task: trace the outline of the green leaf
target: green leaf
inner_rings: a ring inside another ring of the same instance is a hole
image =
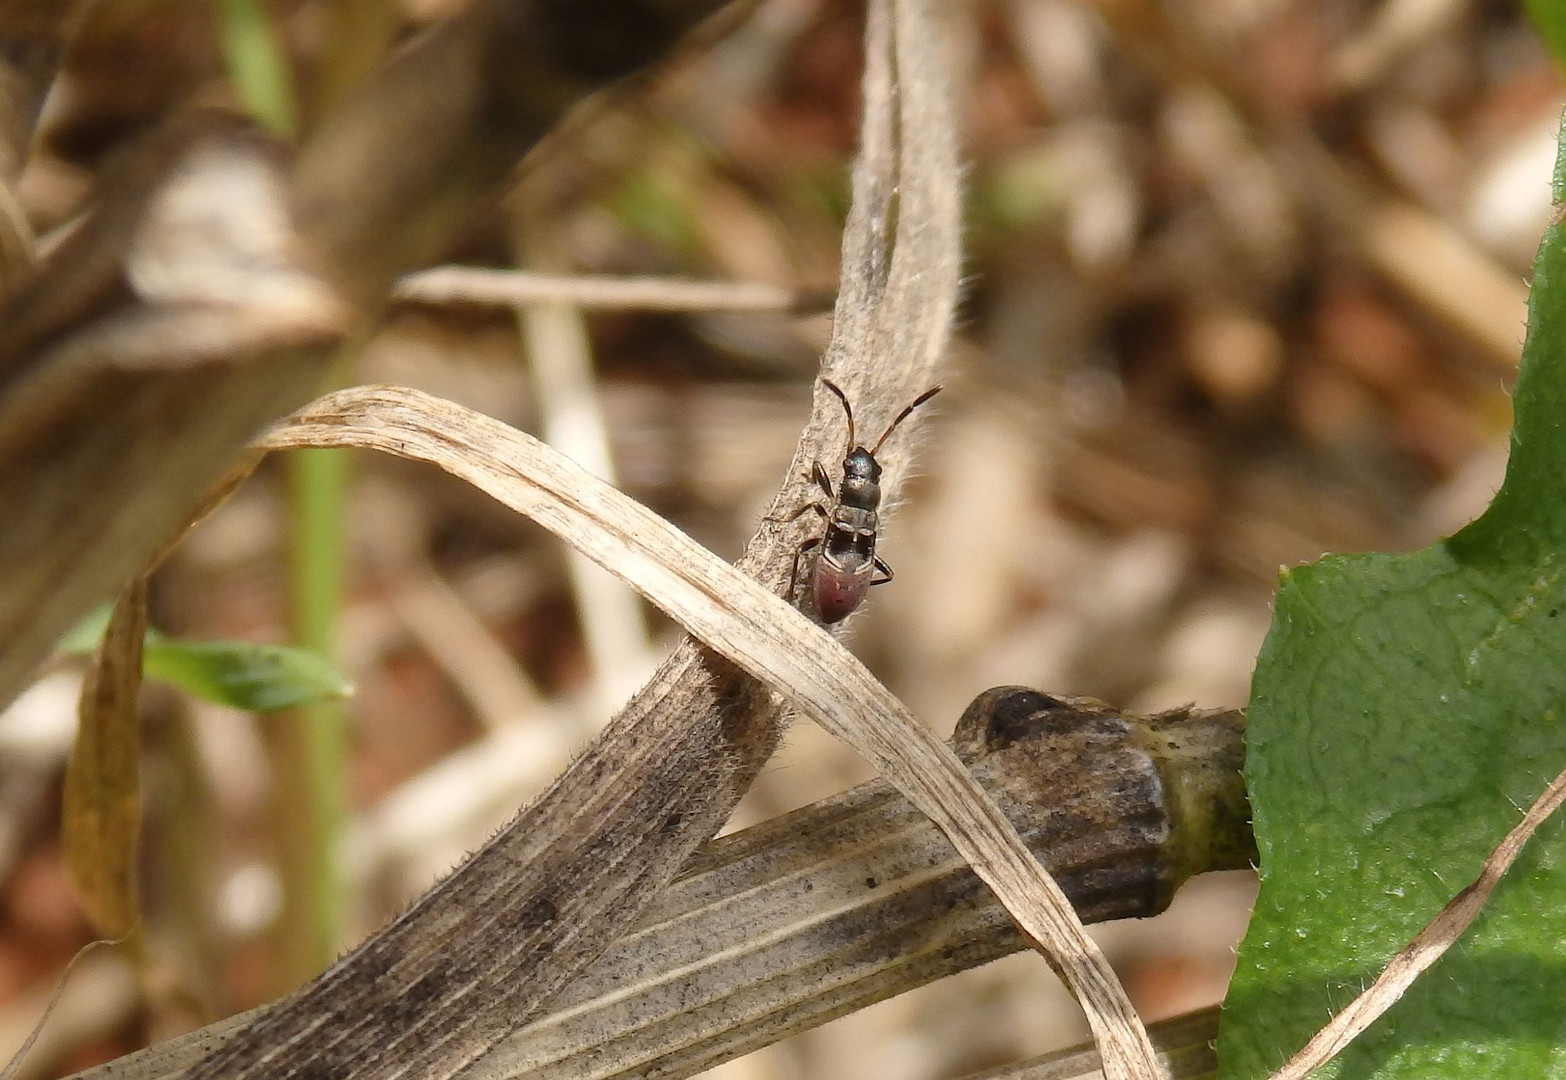
[[[1414,555],[1334,556],[1285,574],[1252,684],[1246,771],[1260,856],[1261,891],[1225,1006],[1218,1047],[1223,1080],[1266,1076],[1367,985],[1400,947],[1477,873],[1485,856],[1566,762],[1566,241],[1557,224],[1548,230],[1535,267],[1527,340],[1514,398],[1515,424],[1506,481],[1485,515],[1451,539]],[[1566,841],[1561,820],[1551,820],[1535,835],[1474,926],[1396,1005],[1316,1077],[1377,1078],[1566,1077]]]
[[[224,641],[202,642],[170,638],[148,627],[143,646],[143,674],[148,678],[166,682],[205,700],[243,710],[268,713],[352,694],[352,685],[325,660],[313,652],[293,647]],[[74,655],[90,655],[95,651],[109,621],[110,609],[104,608],[83,619],[58,645],[60,651]]]
[[[146,677],[168,682],[201,698],[235,708],[262,713],[274,712],[316,701],[347,696],[352,686],[325,660],[308,651],[282,646],[229,642],[189,642],[170,639],[148,640],[143,665]]]
[[[1525,0],[1525,8],[1539,31],[1559,67],[1566,68],[1566,5],[1560,0]]]

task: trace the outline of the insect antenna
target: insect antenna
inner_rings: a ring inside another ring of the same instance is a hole
[[[855,437],[855,427],[851,407],[844,391],[832,381],[823,377],[821,381],[828,389],[838,397],[844,408],[847,419],[847,439],[845,457],[852,452],[856,444]]]
[[[944,388],[939,384],[922,393],[903,409],[889,425],[870,451],[872,457],[878,454],[887,437],[918,407],[930,399]]]

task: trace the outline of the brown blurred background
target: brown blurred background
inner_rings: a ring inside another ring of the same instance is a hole
[[[853,624],[849,644],[925,722],[944,734],[977,692],[1003,682],[1100,697],[1130,709],[1243,705],[1278,568],[1332,551],[1417,549],[1481,511],[1501,477],[1530,260],[1545,222],[1563,84],[1516,5],[1465,0],[1169,0],[1165,3],[969,0],[954,21],[968,175],[968,285],[947,385],[921,431],[920,470],[882,535],[897,577]],[[356,456],[340,659],[353,682],[347,862],[355,940],[431,882],[558,770],[669,647],[669,620],[573,561],[543,532],[434,470]],[[861,6],[834,0],[770,0],[714,50],[680,60],[633,102],[556,142],[450,258],[463,264],[768,283],[807,296],[831,292],[856,123]],[[603,454],[618,484],[727,558],[737,555],[785,466],[807,406],[827,316],[556,311],[529,321],[479,304],[400,304],[345,378],[417,385],[551,437],[584,459]],[[69,1071],[278,993],[266,943],[279,906],[269,847],[261,722],[152,689],[147,694],[145,889],[154,989],[142,998],[112,961],[87,965],[55,1019],[33,1075]],[[98,6],[47,105],[39,149],[20,186],[25,212],[44,235],[89,204],[104,157],[181,106],[227,98],[211,4],[125,0]],[[726,1078],[951,1078],[1086,1035],[1043,962],[1024,954],[886,1003],[718,1070]],[[0,1049],[17,1046],[66,958],[89,937],[59,870],[58,795],[77,673],[59,666],[0,722]],[[286,498],[276,461],[197,529],[153,583],[154,621],[189,637],[287,640]],[[1154,1020],[1220,999],[1254,886],[1248,874],[1194,881],[1160,919],[1098,930],[1145,1015]],[[808,725],[800,725],[741,810],[738,827],[867,779],[867,767]],[[293,0],[269,5],[305,90],[318,83],[327,4]],[[449,0],[406,0],[400,34],[440,17]]]

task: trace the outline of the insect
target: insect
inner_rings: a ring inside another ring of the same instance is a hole
[[[799,560],[812,550],[819,549],[810,578],[811,594],[816,613],[828,624],[842,620],[861,604],[869,587],[893,580],[893,569],[875,553],[882,470],[875,457],[889,436],[913,411],[943,389],[940,384],[925,391],[902,410],[869,449],[857,443],[851,406],[843,390],[825,377],[822,382],[843,404],[847,421],[847,438],[842,479],[835,493],[824,466],[818,461],[813,464],[812,478],[822,489],[827,499],[806,505],[793,516],[812,510],[828,522],[824,536],[806,540],[796,552],[793,580],[798,581]]]

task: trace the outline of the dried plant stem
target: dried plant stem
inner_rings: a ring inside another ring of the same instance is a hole
[[[936,357],[945,349],[956,296],[960,258],[960,198],[943,29],[945,6],[921,0],[871,4],[867,29],[865,105],[861,160],[855,172],[853,212],[845,239],[837,319],[825,366],[887,361],[897,356]],[[1162,1075],[1143,1026],[1108,964],[1049,875],[1018,846],[992,843],[1010,831],[989,800],[965,798],[964,775],[953,759],[937,763],[939,745],[919,748],[931,754],[924,768],[903,773],[901,724],[893,721],[850,742],[938,823],[1036,942],[1082,1006],[1100,1048],[1108,1080],[1154,1077]],[[931,806],[962,808],[959,814],[937,816]],[[895,244],[887,246],[886,229],[895,216]],[[848,738],[828,721],[817,717],[832,733]],[[1013,907],[1025,892],[1034,903]],[[895,716],[901,708],[888,698],[889,714]]]
[[[876,764],[881,773],[932,819],[1046,954],[1078,996],[1096,1030],[1109,1078],[1160,1076],[1152,1047],[1112,974],[1058,887],[1028,851],[1004,815],[947,748],[922,726],[850,655],[781,599],[703,549],[663,520],[532,438],[489,418],[416,391],[388,387],[356,388],[328,396],[264,439],[267,449],[357,445],[431,463],[471,483],[558,534],[609,571],[641,590],[703,642],[756,677]]]
[[[1217,1073],[1217,1062],[1212,1043],[1216,1036],[1220,1010],[1214,1006],[1150,1025],[1149,1031],[1170,1080],[1211,1080]],[[1097,1049],[1087,1045],[1051,1053],[1035,1059],[967,1076],[961,1080],[1104,1080]]]
[[[464,303],[503,306],[548,302],[570,303],[585,308],[642,309],[666,311],[787,313],[800,310],[809,300],[789,290],[759,283],[738,283],[652,277],[581,276],[459,266],[443,266],[411,274],[399,280],[392,292],[392,299],[428,304]]]
[[[510,1033],[495,1049],[462,1073],[460,1080],[634,1080],[654,1061],[659,1077],[687,1076],[860,1007],[1029,946],[1005,912],[929,820],[881,779],[707,844],[628,932],[554,999],[546,1015]],[[1038,858],[1051,868],[1085,921],[1147,916],[1162,909],[1188,874],[1252,865],[1254,854],[1240,769],[1244,744],[1244,720],[1234,712],[1181,710],[1143,718],[1085,699],[1048,695],[1023,687],[996,687],[975,697],[958,722],[953,745],[974,777],[998,800]],[[237,1017],[82,1074],[76,1080],[168,1080],[239,1025]],[[1101,1076],[1095,1050],[1050,1055],[1057,1071],[1042,1073],[1040,1061],[1017,1067],[1025,1077]],[[1171,1062],[1180,1077],[1205,1058],[1216,1014],[1210,1011],[1203,1031],[1183,1034]]]
[[[544,440],[610,484],[617,483],[603,411],[596,386],[587,327],[580,308],[568,302],[552,301],[520,305],[514,313],[541,412]],[[658,659],[650,647],[638,597],[633,591],[573,550],[566,564],[603,714],[607,714],[648,678]],[[526,244],[520,223],[514,248],[522,255],[531,247],[547,252],[548,244]]]

